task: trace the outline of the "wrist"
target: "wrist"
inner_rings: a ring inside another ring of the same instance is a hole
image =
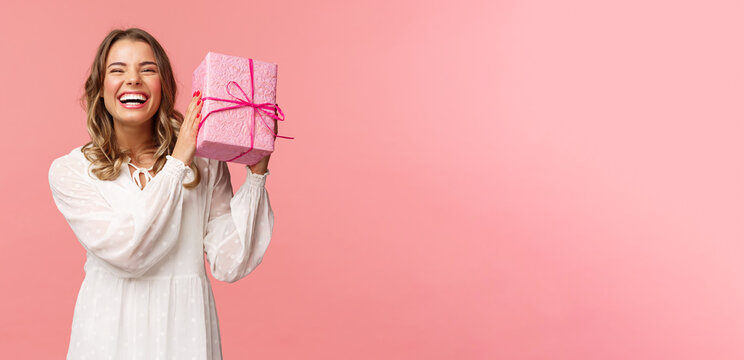
[[[171,155],[167,155],[166,158],[173,158],[173,159],[178,161],[182,163],[185,167],[188,167],[190,165],[187,162],[180,158],[181,157]]]
[[[265,167],[254,165],[246,165],[246,168],[253,174],[260,175],[264,175],[267,171],[267,167]]]

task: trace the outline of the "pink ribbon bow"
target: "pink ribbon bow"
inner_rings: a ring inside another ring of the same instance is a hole
[[[276,137],[291,139],[295,139],[293,137],[281,136],[275,133],[265,121],[263,117],[264,114],[278,121],[284,121],[284,116],[278,104],[267,103],[257,104],[253,103],[254,89],[254,80],[253,59],[249,59],[251,84],[251,95],[249,98],[237,82],[233,81],[228,82],[226,86],[226,92],[236,100],[211,97],[205,97],[200,100],[213,100],[233,103],[237,105],[220,108],[210,111],[200,122],[198,126],[197,135],[202,125],[211,114],[211,113],[249,106],[254,108],[254,112],[251,118],[250,136],[251,140],[249,149],[246,151],[231,159],[227,160],[229,162],[241,157],[252,150],[254,145],[255,127],[255,113],[261,112],[261,119],[266,128]],[[230,92],[230,84],[235,84],[245,97],[245,99],[238,98]],[[279,116],[275,115],[274,113],[266,110],[271,110],[278,111]]]

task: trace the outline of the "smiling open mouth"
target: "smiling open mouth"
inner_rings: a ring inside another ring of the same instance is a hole
[[[123,107],[130,109],[136,109],[144,107],[144,104],[150,99],[142,94],[126,94],[121,96],[118,100]]]

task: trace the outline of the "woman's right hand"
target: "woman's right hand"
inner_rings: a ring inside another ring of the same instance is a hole
[[[201,119],[201,110],[204,104],[201,98],[202,94],[197,90],[193,95],[192,99],[188,107],[178,135],[172,156],[177,159],[181,160],[186,166],[190,166],[196,150],[196,137],[198,130],[198,125]]]

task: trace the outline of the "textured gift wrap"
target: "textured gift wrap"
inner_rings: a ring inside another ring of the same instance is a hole
[[[201,124],[197,135],[196,156],[250,165],[254,165],[274,150],[274,136],[275,120],[253,106],[236,106],[234,102],[205,99],[212,98],[247,101],[256,104],[276,104],[277,65],[253,59],[253,71],[251,75],[250,59],[211,52],[209,52],[192,74],[192,93],[197,90],[201,90],[204,103],[201,113]],[[267,110],[273,115],[274,108]],[[236,107],[231,109],[221,110],[227,107]],[[253,146],[251,149],[251,138],[253,138]]]

